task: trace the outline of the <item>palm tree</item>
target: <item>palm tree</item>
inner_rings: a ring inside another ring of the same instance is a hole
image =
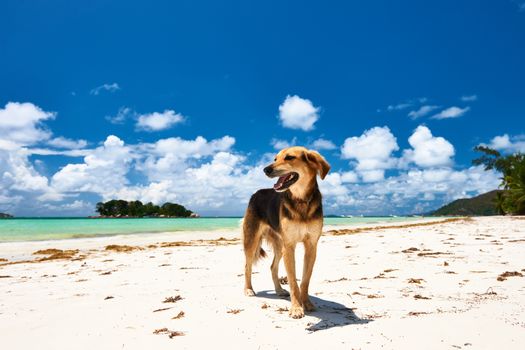
[[[504,191],[498,191],[496,194],[496,196],[493,201],[497,212],[500,215],[505,215],[506,213],[504,208],[505,204],[505,200],[506,200]]]
[[[514,154],[503,156],[497,151],[485,146],[478,146],[474,149],[484,155],[472,161],[474,165],[483,165],[487,171],[493,169],[503,174],[501,186],[505,190],[500,194],[499,192],[495,200],[496,209],[501,213],[508,213],[516,215],[525,215],[525,154],[519,152]]]
[[[522,161],[514,161],[509,172],[509,174],[504,177],[504,181],[505,187],[508,192],[508,197],[510,204],[512,204],[512,209],[513,214],[521,215],[525,215],[525,161],[521,160]]]

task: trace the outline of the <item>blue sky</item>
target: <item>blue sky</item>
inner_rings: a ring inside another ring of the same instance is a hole
[[[261,167],[279,147],[295,143],[319,150],[332,165],[332,173],[322,184],[328,214],[399,214],[427,211],[455,198],[474,195],[497,187],[499,175],[471,167],[474,146],[483,142],[506,152],[524,151],[525,75],[525,1],[405,1],[343,2],[149,1],[3,1],[0,10],[0,210],[20,215],[92,215],[95,202],[115,198],[178,202],[205,215],[241,215],[251,192],[273,184],[261,174]]]

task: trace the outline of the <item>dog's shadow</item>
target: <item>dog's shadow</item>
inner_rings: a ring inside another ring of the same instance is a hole
[[[312,332],[328,329],[335,327],[341,327],[354,324],[365,324],[372,321],[371,319],[364,319],[357,316],[352,309],[342,304],[312,296],[310,296],[310,300],[315,304],[316,310],[312,312],[307,312],[306,315],[315,317],[320,320],[316,323],[308,326],[305,330]],[[261,291],[256,294],[256,297],[271,299],[289,299],[289,297],[283,297],[279,296],[272,291]]]

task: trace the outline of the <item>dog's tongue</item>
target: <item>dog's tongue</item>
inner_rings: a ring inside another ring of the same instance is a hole
[[[285,175],[280,177],[279,178],[276,184],[275,183],[273,187],[275,190],[279,190],[283,185],[285,181],[289,178],[290,174]]]

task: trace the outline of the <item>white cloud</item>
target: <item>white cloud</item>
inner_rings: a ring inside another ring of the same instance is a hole
[[[15,152],[4,151],[0,150],[0,181],[1,187],[8,188],[11,190],[26,191],[46,191],[48,188],[48,182],[47,178],[38,174],[28,159],[28,154],[22,149],[20,149]]]
[[[106,83],[104,84],[92,89],[90,92],[91,95],[99,95],[100,93],[104,91],[113,92],[117,91],[121,89],[119,85],[116,83],[112,83],[110,84]]]
[[[219,139],[208,141],[204,138],[200,136],[193,140],[186,140],[179,138],[173,138],[161,139],[154,143],[146,144],[141,144],[136,146],[137,150],[142,156],[136,165],[137,169],[147,175],[148,179],[151,181],[167,180],[172,178],[173,174],[182,173],[192,164],[203,158],[211,156],[218,152],[224,152],[229,151],[235,142],[234,138],[229,136],[225,136]]]
[[[8,131],[0,134],[0,211],[24,212],[30,215],[54,215],[62,213],[81,215],[90,214],[94,208],[89,196],[93,194],[103,200],[116,198],[131,199],[161,203],[168,201],[178,202],[193,210],[210,215],[237,215],[243,212],[251,194],[261,188],[270,188],[274,180],[266,178],[262,170],[274,155],[265,154],[250,161],[246,155],[234,150],[235,139],[229,135],[209,141],[200,136],[194,139],[168,138],[149,143],[126,144],[116,136],[109,135],[104,143],[93,149],[87,149],[83,141],[53,136],[42,123],[54,117],[53,113],[45,112],[31,104],[25,105],[22,112],[18,109],[21,103],[0,111],[17,112],[25,122],[0,119],[2,131]],[[387,126],[368,129],[361,136],[347,138],[341,149],[342,158],[352,160],[350,168],[331,171],[320,184],[324,197],[326,213],[379,214],[420,212],[436,208],[453,199],[473,195],[497,188],[500,181],[497,172],[484,172],[481,166],[458,170],[452,169],[454,148],[445,138],[433,136],[427,127],[419,126],[409,139],[411,148],[404,151],[402,159],[396,159],[393,153],[399,149],[396,139]],[[30,155],[57,155],[82,156],[83,160],[72,161],[48,178],[41,173],[50,171],[45,162],[31,160]],[[504,135],[493,138],[491,145],[510,151],[524,148],[525,137]],[[312,146],[333,150],[333,142],[321,138],[312,142]],[[32,131],[32,137],[21,139],[19,135],[26,130]],[[60,149],[42,148],[43,143]],[[385,171],[391,169],[385,177]]]
[[[184,121],[184,116],[172,110],[166,110],[162,113],[156,112],[148,114],[139,115],[136,125],[136,128],[140,130],[151,131],[158,131],[168,129],[175,125]]]
[[[309,131],[314,129],[314,124],[319,118],[319,108],[314,106],[310,100],[302,98],[296,95],[292,96],[288,95],[283,103],[279,107],[279,117],[284,127],[295,129],[300,129],[304,131]]]
[[[466,113],[470,110],[470,107],[461,108],[459,107],[454,106],[443,110],[437,114],[436,114],[430,118],[433,119],[439,119],[437,120],[445,119],[456,118],[460,117]]]
[[[95,205],[92,203],[82,200],[75,199],[71,202],[61,203],[45,203],[41,204],[39,208],[33,208],[38,212],[44,210],[47,215],[51,214],[54,216],[83,216],[87,213],[93,213]]]
[[[463,198],[483,193],[497,188],[500,182],[499,175],[492,171],[488,172],[483,170],[483,167],[472,167],[467,169],[457,171],[449,168],[433,169],[413,169],[409,171],[387,179],[381,183],[375,184],[368,189],[370,192],[383,197],[390,197],[400,205],[405,205],[416,202],[422,197],[428,201],[432,201],[440,197],[439,203],[434,202],[427,205],[427,209],[436,209],[444,203],[460,198]]]
[[[311,143],[311,148],[313,148],[315,150],[332,150],[337,148],[337,146],[331,141],[326,139],[320,138]]]
[[[297,139],[295,136],[291,141],[273,138],[270,142],[270,143],[275,150],[279,150],[290,147],[296,145]]]
[[[90,154],[84,157],[84,163],[68,164],[55,173],[52,178],[52,186],[57,192],[66,193],[95,192],[102,195],[121,188],[128,184],[127,174],[133,157],[130,147],[124,145],[124,141],[113,135],[108,136],[103,145],[92,150]]]
[[[452,163],[452,157],[454,156],[455,152],[453,145],[442,137],[434,137],[428,127],[424,126],[418,126],[408,140],[412,148],[404,151],[401,164],[407,164],[412,162],[421,167],[429,167],[450,166]]]
[[[42,156],[55,155],[59,155],[71,157],[81,157],[89,155],[93,151],[90,149],[75,149],[63,150],[59,150],[44,148],[28,148],[27,151],[29,155],[38,155]]]
[[[197,212],[238,214],[243,212],[251,195],[258,189],[271,186],[272,180],[267,178],[262,171],[263,163],[252,166],[244,164],[245,160],[243,156],[229,152],[217,151],[212,145],[209,149],[215,149],[209,160],[190,166],[188,162],[183,162],[177,173],[171,173],[167,171],[147,185],[128,186],[107,194],[109,198],[121,198],[129,200],[139,199],[144,202],[151,201],[155,203],[161,203],[167,201],[176,201]]]
[[[39,107],[31,103],[8,102],[3,109],[0,107],[0,137],[5,143],[9,142],[21,146],[31,145],[50,138],[51,134],[42,124],[43,121],[54,119],[56,114],[52,112],[48,112],[44,111]]]
[[[112,116],[108,115],[104,118],[110,122],[110,123],[115,124],[122,124],[124,123],[126,119],[137,116],[136,115],[136,114],[132,109],[128,107],[124,106],[120,107],[116,115]]]
[[[396,105],[388,105],[387,108],[388,111],[401,110],[411,107],[414,104],[410,102],[406,102],[408,103],[400,103]]]
[[[86,140],[81,139],[77,140],[74,140],[63,137],[56,137],[46,142],[50,145],[58,148],[69,149],[78,149],[85,148],[88,144]]]
[[[460,101],[467,102],[472,102],[477,100],[478,98],[478,96],[474,94],[475,95],[463,95],[460,99],[462,100]]]
[[[384,176],[384,171],[395,166],[396,162],[395,158],[391,157],[392,152],[399,150],[396,139],[388,127],[375,127],[366,131],[360,136],[347,138],[341,148],[342,159],[357,159],[357,164],[356,169],[363,180],[369,182],[382,180]]]
[[[482,166],[459,170],[454,170],[450,168],[422,169],[412,169],[387,178],[381,181],[366,183],[355,183],[343,184],[339,179],[340,174],[335,172],[326,177],[331,177],[330,184],[325,181],[320,183],[321,191],[330,194],[324,196],[325,205],[328,212],[345,213],[354,215],[361,214],[380,214],[384,215],[393,214],[424,213],[436,209],[446,203],[456,199],[474,196],[498,188],[500,181],[499,174],[493,171],[484,171]]]
[[[439,108],[439,106],[429,105],[425,105],[416,110],[413,110],[407,114],[407,115],[413,119],[417,119],[427,115],[437,108]]]
[[[426,103],[429,99],[425,97],[419,97],[421,98],[417,98],[411,99],[405,102],[397,103],[399,104],[389,105],[387,106],[386,110],[390,112],[395,111],[403,110],[416,105]],[[380,110],[377,111],[380,112]]]
[[[494,137],[491,141],[489,147],[497,150],[512,153],[520,152],[525,154],[525,135],[519,135],[511,137],[507,134],[502,135]]]

